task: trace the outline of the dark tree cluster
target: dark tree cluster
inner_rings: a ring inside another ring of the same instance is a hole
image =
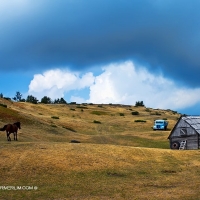
[[[60,98],[54,100],[54,104],[67,104],[67,102],[62,98],[58,99]]]
[[[31,95],[28,95],[26,101],[27,102],[35,104],[39,103],[38,102],[37,98]]]
[[[28,95],[26,99],[22,98],[22,95],[18,90],[15,95],[12,99],[17,102],[27,102],[35,104],[39,103],[39,100],[35,97],[32,95]],[[45,96],[42,98],[41,99],[40,103],[49,104],[67,104],[67,103],[64,98],[58,98],[53,101],[52,100],[50,97],[46,96]],[[0,93],[0,98],[5,98],[3,99],[11,100],[11,98],[7,98],[3,96],[3,93]]]
[[[41,103],[47,104],[51,104],[52,102],[51,98],[46,96],[45,96],[41,99]]]
[[[144,105],[143,101],[136,101],[135,106],[144,106]]]

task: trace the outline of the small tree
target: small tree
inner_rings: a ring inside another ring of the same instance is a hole
[[[22,99],[22,94],[18,91],[17,90],[15,97],[12,99],[15,101],[21,101]]]
[[[41,99],[41,103],[47,104],[51,104],[52,102],[50,97],[45,96]]]
[[[3,98],[3,94],[1,92],[0,94],[0,98]]]
[[[37,104],[38,102],[37,98],[31,95],[28,95],[26,101],[27,102],[34,103],[32,104]]]
[[[61,98],[60,101],[61,104],[67,104],[67,103],[64,98]]]

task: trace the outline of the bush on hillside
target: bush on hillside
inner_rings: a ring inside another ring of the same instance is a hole
[[[134,111],[133,110],[132,115],[139,115],[139,112],[138,111]]]
[[[59,119],[59,117],[55,116],[50,117],[54,119]]]
[[[133,122],[146,122],[146,120],[136,120]]]
[[[91,114],[100,115],[106,115],[109,114],[103,111],[92,111]]]
[[[97,123],[101,124],[101,122],[96,120],[94,120],[93,123]]]
[[[0,103],[0,106],[7,108],[7,105],[3,104]]]
[[[5,99],[9,101],[11,101],[11,98],[7,97],[2,97]]]

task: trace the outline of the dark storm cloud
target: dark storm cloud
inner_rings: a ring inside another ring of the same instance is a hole
[[[147,66],[152,70],[156,70],[160,68],[166,75],[184,82],[192,86],[200,86],[200,83],[198,75],[200,71],[200,56],[198,55],[200,51],[200,14],[199,9],[200,5],[200,1],[196,0],[189,1],[187,0],[136,0],[132,1],[116,0],[107,1],[103,0],[88,0],[84,1],[78,0],[61,0],[53,1],[41,0],[40,4],[32,2],[25,5],[19,5],[13,8],[13,12],[2,12],[0,22],[0,66],[1,70],[10,70],[17,69],[28,70],[36,68],[45,69],[52,67],[69,66],[73,69],[79,69],[111,62],[115,62],[130,59],[135,60]],[[5,6],[4,10],[10,8],[8,4]]]

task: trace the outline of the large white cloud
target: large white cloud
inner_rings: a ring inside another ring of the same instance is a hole
[[[144,101],[144,104],[148,107],[168,109],[182,109],[194,105],[200,101],[200,88],[194,89],[185,88],[177,86],[173,81],[166,78],[161,74],[157,75],[152,74],[143,67],[135,67],[134,63],[130,61],[120,63],[115,63],[102,67],[102,73],[95,77],[91,72],[87,73],[80,77],[79,73],[75,73],[59,70],[60,69],[46,71],[45,73],[35,75],[29,86],[29,94],[35,95],[36,97],[40,98],[46,95],[54,99],[56,98],[63,97],[66,92],[80,90],[86,88],[90,89],[89,97],[87,98],[79,95],[75,96],[71,96],[71,101],[75,101],[78,103],[88,102],[89,103],[113,103],[134,105],[136,101]]]
[[[36,74],[30,84],[28,93],[38,98],[42,98],[44,96],[48,96],[53,99],[64,97],[64,93],[68,92],[72,90],[79,90],[89,86],[93,84],[94,80],[94,76],[91,72],[87,73],[81,77],[80,77],[78,73],[73,73],[68,71],[57,69],[53,70],[51,70],[47,71],[42,74]]]
[[[162,75],[154,75],[149,72],[144,68],[136,68],[131,61],[129,61],[119,64],[113,64],[103,67],[104,71],[101,75],[97,76],[95,80],[95,84],[90,87],[90,98],[88,101],[99,103],[117,103],[134,105],[136,101],[144,101],[145,105],[149,107],[157,108],[172,109],[178,109],[187,107],[195,104],[200,101],[200,95],[199,97],[200,88],[196,89],[181,88],[176,85],[173,81],[163,77]]]

